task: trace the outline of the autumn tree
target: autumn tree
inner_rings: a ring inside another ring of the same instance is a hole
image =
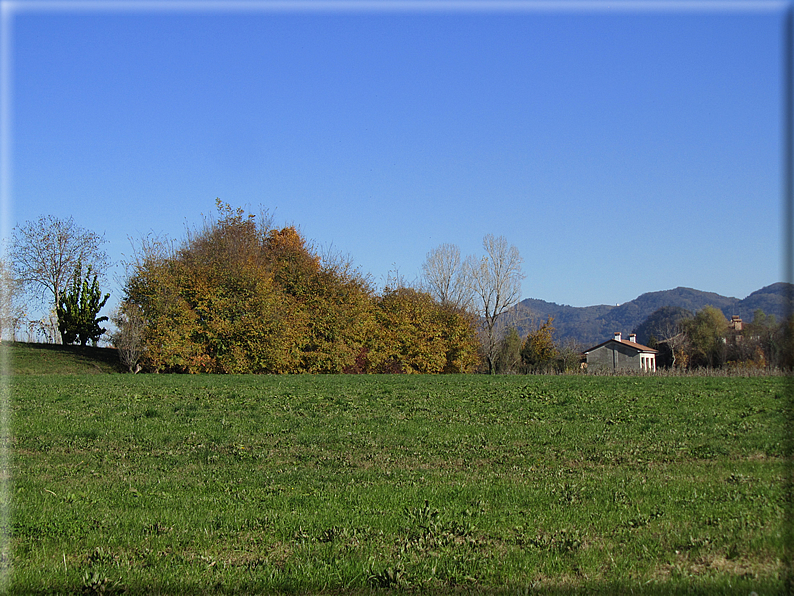
[[[415,288],[399,287],[394,289],[386,288],[382,296],[377,298],[375,312],[377,326],[367,348],[366,372],[386,373],[448,373],[471,372],[479,360],[475,323],[470,314],[446,304],[441,304],[429,294]]]
[[[534,372],[541,371],[549,367],[558,355],[558,351],[555,345],[553,337],[554,328],[552,324],[553,322],[553,317],[549,316],[546,322],[542,324],[534,331],[529,332],[523,344],[521,352],[521,358],[524,365],[528,371]]]
[[[174,248],[162,242],[149,243],[147,252],[136,259],[125,287],[126,303],[138,307],[146,323],[144,365],[155,370],[182,372],[297,372],[301,358],[294,339],[301,334],[305,316],[301,316],[295,298],[279,287],[274,278],[276,255],[269,255],[266,247],[271,230],[253,216],[219,203],[219,218],[205,220],[203,227],[190,233],[180,247]]]
[[[489,373],[495,373],[499,339],[497,321],[505,312],[518,303],[521,290],[521,282],[524,277],[521,269],[522,259],[517,248],[509,244],[503,236],[496,237],[489,233],[483,240],[484,255],[479,258],[469,256],[464,263],[465,278],[469,280],[474,298],[474,307],[482,321],[481,333],[483,350]]]
[[[706,306],[695,314],[693,318],[682,321],[682,327],[690,346],[690,356],[691,364],[695,366],[705,366],[715,368],[719,367],[725,362],[726,348],[726,334],[728,330],[728,321],[720,310],[712,306]]]
[[[11,249],[11,255],[15,277],[27,291],[49,302],[50,307],[54,310],[60,302],[62,292],[67,285],[78,263],[91,268],[96,275],[102,277],[108,265],[108,256],[101,248],[105,241],[104,237],[77,225],[72,218],[62,219],[51,216],[42,216],[35,220],[14,228]]]
[[[777,367],[781,366],[784,347],[784,326],[779,323],[774,315],[768,315],[761,309],[757,309],[751,322],[746,325],[743,339],[743,343],[754,344],[760,352],[766,366]]]
[[[185,289],[180,275],[181,269],[179,255],[174,243],[170,239],[150,235],[141,239],[134,249],[132,261],[127,263],[127,278],[124,285],[125,296],[121,306],[138,311],[144,322],[144,344],[145,356],[142,361],[150,370],[188,372],[191,330],[194,318],[182,294]]]
[[[375,315],[374,294],[368,279],[346,261],[335,258],[324,259],[312,250],[309,255],[295,256],[291,262],[291,286],[297,291],[295,295],[299,301],[301,312],[305,313],[305,322],[301,347],[301,370],[306,372],[327,373],[338,373],[350,370],[375,333],[376,322]],[[298,250],[305,252],[305,247]]]
[[[440,348],[441,341],[439,330],[433,325],[432,316],[433,300],[429,295],[411,288],[401,287],[394,289],[386,288],[382,297],[377,301],[376,316],[378,323],[376,341],[371,344],[369,356],[370,368],[373,372],[389,372],[412,373],[440,372],[443,368],[445,360],[444,350]]]
[[[435,318],[442,331],[445,353],[445,364],[442,373],[473,373],[481,360],[480,343],[477,334],[477,322],[473,314],[468,310],[441,304],[435,309]]]
[[[408,288],[388,290],[378,297],[367,279],[346,260],[319,254],[294,227],[272,228],[241,211],[221,204],[219,218],[207,221],[178,246],[150,240],[134,260],[125,288],[125,312],[139,313],[144,323],[141,363],[146,369],[159,371],[235,373],[444,372],[469,372],[477,361],[477,343],[473,318],[467,313],[437,302],[428,294]]]

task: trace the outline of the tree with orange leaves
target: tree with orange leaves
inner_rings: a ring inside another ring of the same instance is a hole
[[[125,286],[125,306],[136,309],[145,322],[144,341],[141,363],[148,370],[183,372],[247,373],[430,372],[466,372],[472,370],[478,359],[474,320],[464,312],[439,303],[425,293],[404,289],[375,294],[366,277],[345,263],[320,257],[293,226],[274,230],[267,219],[262,221],[219,202],[220,218],[206,222],[178,248],[153,242],[137,257]]]

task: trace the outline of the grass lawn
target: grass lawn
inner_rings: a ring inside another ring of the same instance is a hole
[[[58,344],[37,344],[1,342],[0,349],[7,350],[11,366],[11,373],[15,375],[44,375],[103,374],[123,371],[124,367],[120,363],[116,349],[73,346],[66,346]]]
[[[12,545],[13,561],[10,594],[124,593],[131,594],[365,593],[392,590],[421,593],[497,593],[770,594],[780,590],[783,518],[783,378],[550,377],[546,376],[288,376],[44,375],[13,377]]]

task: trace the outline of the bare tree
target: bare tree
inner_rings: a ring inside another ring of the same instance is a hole
[[[568,338],[557,346],[558,353],[558,357],[560,364],[561,372],[579,372],[581,369],[580,365],[582,361],[582,357],[584,346],[573,338]]]
[[[61,219],[51,216],[40,216],[37,220],[28,222],[14,229],[11,253],[15,276],[25,289],[45,300],[48,295],[52,298],[49,302],[53,309],[59,304],[61,293],[70,280],[78,263],[91,267],[92,271],[102,277],[108,265],[108,256],[101,248],[105,241],[104,237],[75,224],[72,217]]]
[[[127,281],[137,273],[149,266],[163,263],[171,259],[175,258],[178,248],[176,242],[164,235],[160,235],[150,232],[145,236],[138,240],[128,237],[132,248],[132,254],[131,258],[121,261],[125,269]]]
[[[320,262],[324,270],[333,272],[345,281],[354,281],[371,290],[372,281],[369,274],[363,273],[350,254],[340,252],[331,244],[317,248],[317,253],[320,258]]]
[[[472,307],[473,297],[470,281],[466,275],[467,271],[463,266],[459,247],[453,244],[443,244],[428,253],[422,266],[423,274],[423,284],[429,293],[442,304],[450,305],[463,310],[468,310]]]
[[[112,315],[112,321],[118,329],[112,336],[112,344],[117,348],[120,361],[131,372],[137,373],[140,369],[138,362],[143,353],[145,342],[144,334],[146,326],[145,321],[139,307],[130,303],[125,303]]]
[[[20,299],[20,291],[19,284],[13,275],[10,267],[8,263],[4,258],[0,258],[0,339],[16,341],[17,331],[22,327],[26,313],[25,308]]]
[[[400,272],[399,268],[396,263],[392,263],[392,268],[387,272],[384,284],[384,290],[386,292],[404,289],[418,289],[417,280],[410,281],[402,274]]]
[[[681,320],[668,322],[660,329],[661,337],[658,341],[659,344],[665,344],[670,349],[672,358],[671,368],[686,368],[688,363],[688,358],[687,353],[689,346],[689,339],[682,326]]]
[[[489,233],[483,240],[485,255],[478,260],[470,255],[463,264],[466,276],[470,281],[479,314],[482,318],[482,341],[489,372],[493,374],[495,370],[495,363],[500,339],[496,325],[498,318],[520,300],[521,281],[524,277],[521,268],[522,259],[517,248],[509,244],[503,236],[496,237]]]

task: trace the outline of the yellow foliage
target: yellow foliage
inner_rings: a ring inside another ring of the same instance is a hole
[[[546,322],[541,325],[537,330],[528,334],[522,348],[522,360],[525,365],[531,368],[543,367],[556,358],[558,353],[553,340],[553,317],[549,316]]]
[[[189,236],[180,249],[168,255],[144,255],[126,284],[127,301],[138,306],[146,322],[143,364],[150,370],[192,373],[210,373],[469,372],[477,363],[477,346],[473,321],[462,313],[441,306],[427,294],[406,288],[387,292],[381,297],[373,295],[365,279],[344,268],[325,267],[294,227],[263,230],[252,217],[219,203],[222,219],[205,224],[204,229]]]

